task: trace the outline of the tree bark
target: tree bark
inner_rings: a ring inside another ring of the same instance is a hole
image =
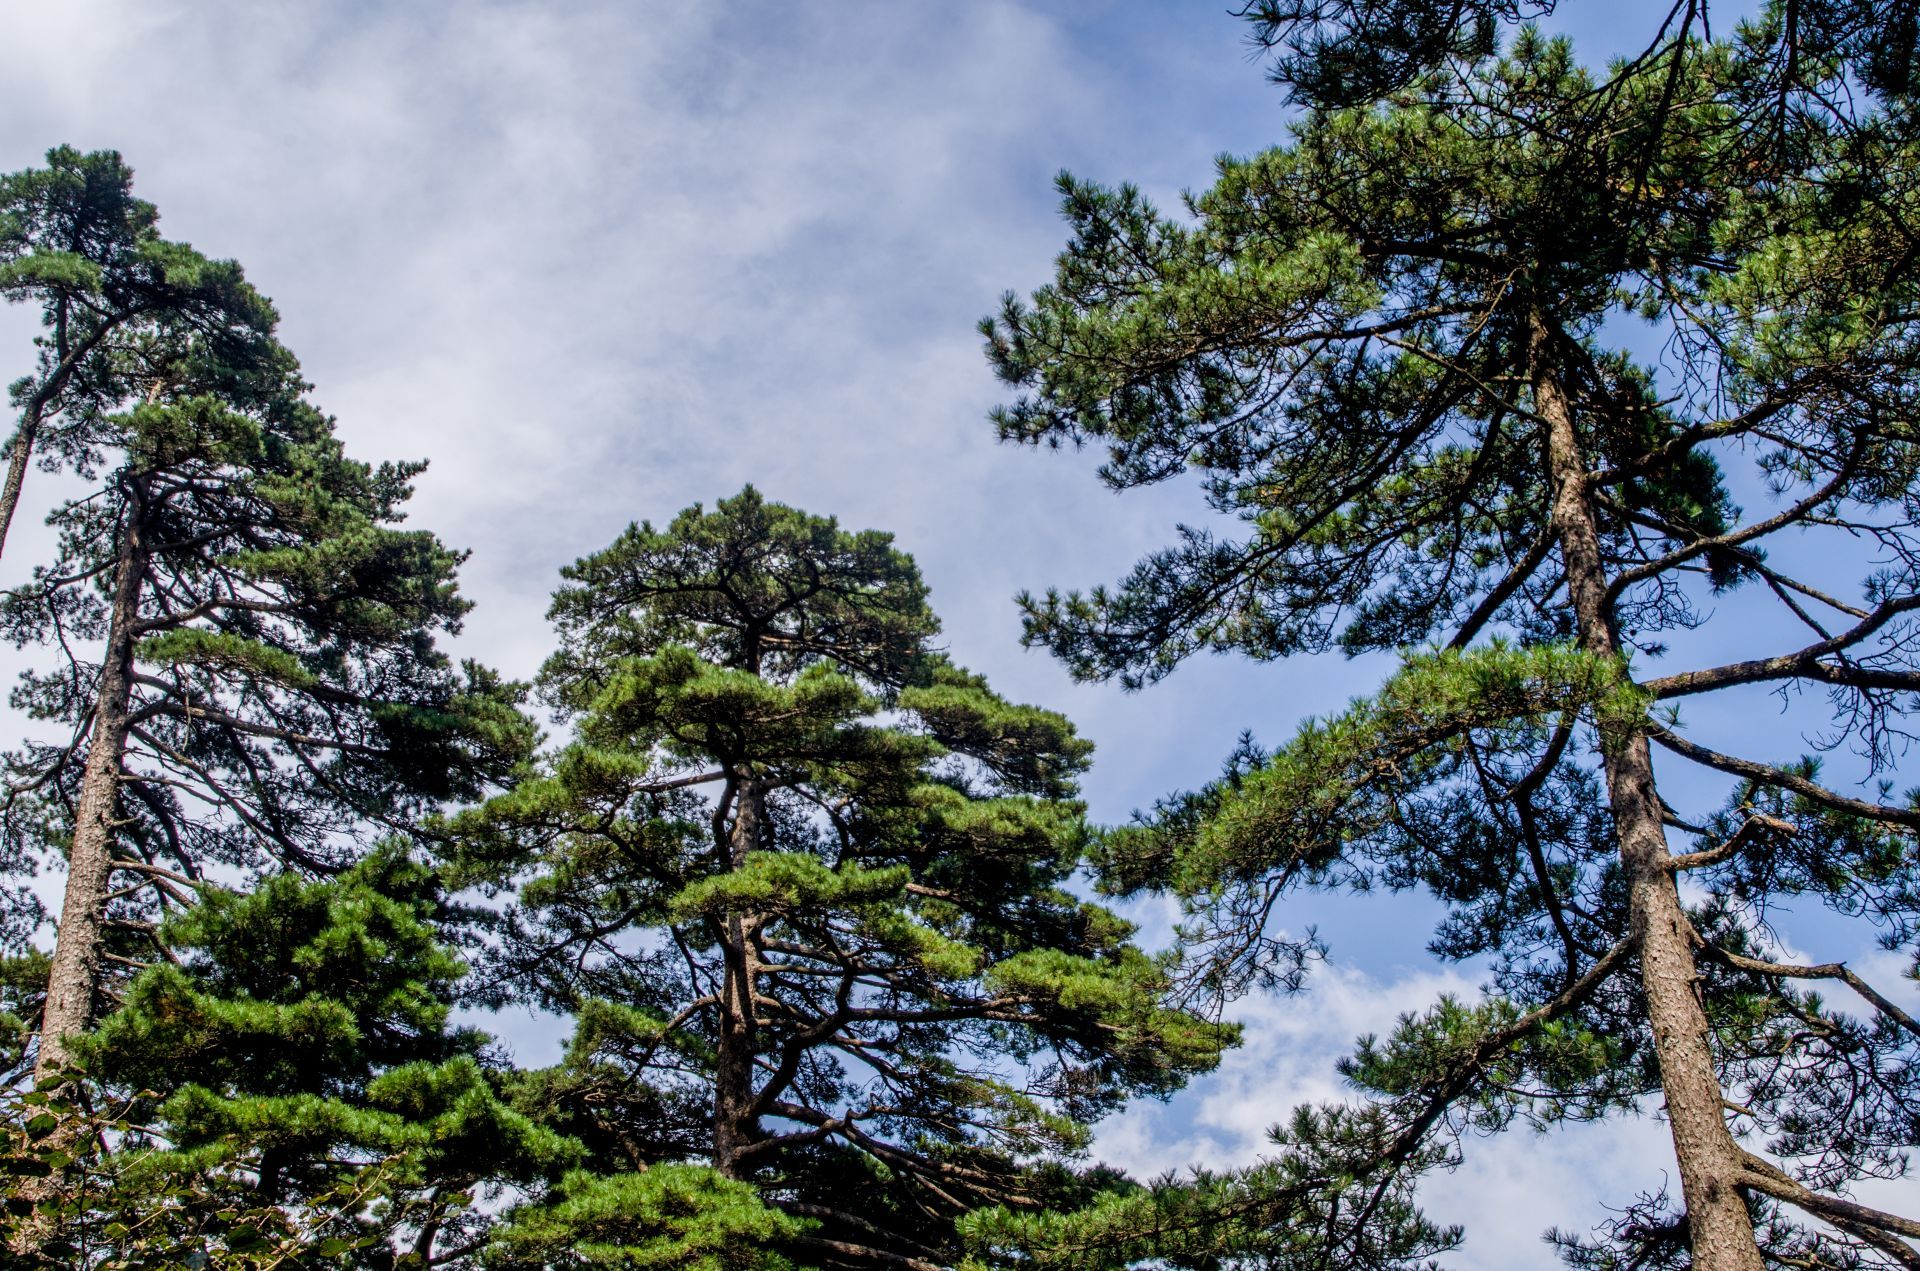
[[[713,1166],[724,1177],[740,1178],[742,1151],[756,1139],[754,1079],[756,956],[752,941],[759,924],[752,914],[727,914],[722,925],[724,967],[715,1076]],[[744,775],[734,782],[733,816],[725,844],[729,868],[739,870],[760,844],[764,814],[765,788]]]
[[[29,404],[13,437],[8,450],[8,463],[4,484],[0,484],[0,553],[4,550],[5,539],[19,501],[25,474],[35,442],[42,412],[38,401]]]
[[[97,323],[94,331],[74,346],[69,338],[69,315],[72,301],[62,298],[53,309],[53,341],[58,360],[41,386],[28,398],[8,451],[8,463],[4,484],[0,484],[0,551],[4,551],[4,543],[18,505],[26,470],[36,442],[38,430],[52,404],[58,412],[57,398],[65,389],[81,359],[90,353],[119,323],[119,319]]]
[[[1635,727],[1603,731],[1605,778],[1623,866],[1629,883],[1630,933],[1638,947],[1644,988],[1690,1230],[1693,1266],[1713,1271],[1765,1271],[1745,1199],[1743,1154],[1726,1125],[1705,1012],[1697,994],[1691,930],[1677,894],[1645,729]],[[1554,526],[1558,534],[1580,642],[1589,653],[1618,657],[1620,645],[1609,602],[1592,495],[1569,402],[1548,343],[1555,334],[1537,312],[1531,320],[1530,376],[1535,408],[1545,424]]]
[[[137,486],[133,488],[120,534],[109,630],[73,827],[63,905],[50,972],[35,1069],[35,1080],[45,1080],[70,1059],[69,1040],[89,1027],[100,978],[105,901],[109,890],[120,780],[129,727],[129,703],[137,618],[148,553],[143,531],[144,502]]]

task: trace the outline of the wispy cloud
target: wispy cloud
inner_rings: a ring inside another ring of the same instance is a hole
[[[1210,1075],[1168,1105],[1134,1104],[1101,1127],[1094,1154],[1143,1178],[1203,1166],[1246,1165],[1271,1150],[1267,1132],[1302,1104],[1353,1100],[1357,1093],[1338,1077],[1335,1065],[1361,1035],[1385,1035],[1402,1015],[1421,1012],[1445,993],[1470,1001],[1478,997],[1476,981],[1456,968],[1376,973],[1337,963],[1318,969],[1305,992],[1290,997],[1247,1000],[1234,1013],[1247,1024],[1247,1042]],[[1521,1127],[1493,1138],[1470,1134],[1463,1142],[1460,1169],[1428,1178],[1420,1202],[1437,1223],[1460,1223],[1466,1230],[1460,1265],[1482,1267],[1537,1266],[1552,1260],[1539,1241],[1550,1226],[1583,1231],[1606,1219],[1606,1204],[1619,1205],[1675,1176],[1666,1126],[1650,1118],[1629,1118],[1600,1125],[1579,1125],[1541,1134]]]

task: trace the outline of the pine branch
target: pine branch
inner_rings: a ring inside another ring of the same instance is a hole
[[[790,1243],[856,1261],[876,1261],[887,1265],[905,1268],[909,1271],[947,1271],[941,1265],[925,1260],[868,1246],[813,1236],[790,1237]]]
[[[1818,659],[1856,645],[1897,617],[1920,608],[1920,593],[1880,604],[1851,629],[1792,653],[1643,681],[1641,686],[1663,700],[1737,685],[1786,678],[1803,678],[1845,687],[1920,691],[1920,672],[1882,670],[1823,662]]]
[[[1744,1179],[1749,1187],[1790,1204],[1818,1217],[1896,1234],[1911,1239],[1920,1239],[1920,1221],[1883,1211],[1848,1200],[1815,1192],[1760,1156],[1741,1149]]]
[[[1783,528],[1800,523],[1818,507],[1833,500],[1853,476],[1854,461],[1850,458],[1826,484],[1773,516],[1739,529],[1718,535],[1694,537],[1683,546],[1664,556],[1621,571],[1609,584],[1606,595],[1609,602],[1616,600],[1632,585],[1655,577],[1681,564],[1714,550],[1735,548]]]
[[[1915,1036],[1920,1038],[1920,1021],[1863,980],[1844,963],[1831,963],[1808,966],[1772,962],[1731,952],[1711,943],[1706,943],[1705,947],[1710,956],[1730,967],[1764,976],[1799,979],[1835,979],[1846,984],[1888,1018]]]
[[[917,1253],[936,1259],[939,1253],[925,1245],[884,1229],[861,1217],[843,1210],[805,1202],[776,1199],[772,1202],[784,1211],[803,1217],[816,1218],[843,1224],[885,1241],[908,1245]]]
[[[1489,592],[1462,623],[1446,646],[1450,649],[1464,649],[1509,599],[1520,590],[1551,553],[1558,541],[1556,531],[1550,526],[1542,530],[1523,556]]]
[[[1759,783],[1785,789],[1834,810],[1855,815],[1884,824],[1920,828],[1920,809],[1904,809],[1851,798],[1828,789],[1802,776],[1771,765],[1727,755],[1684,739],[1663,726],[1649,724],[1647,731],[1649,738],[1669,750],[1702,765]]]
[[[1711,849],[1671,856],[1667,863],[1669,868],[1677,872],[1702,868],[1723,862],[1736,855],[1762,830],[1783,834],[1796,833],[1796,827],[1777,818],[1758,813],[1751,813],[1737,831],[1724,842]]]

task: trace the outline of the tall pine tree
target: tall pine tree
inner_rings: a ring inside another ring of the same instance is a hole
[[[47,167],[0,176],[0,294],[9,302],[38,304],[44,329],[34,372],[11,385],[11,398],[20,415],[7,449],[7,469],[0,490],[0,544],[4,542],[19,502],[27,468],[36,455],[58,465],[83,438],[89,414],[108,408],[122,395],[116,364],[163,325],[191,324],[203,340],[225,346],[227,357],[252,356],[270,335],[272,316],[232,262],[208,260],[187,245],[160,238],[154,206],[132,196],[132,172],[114,151],[83,153],[59,146],[47,154]]]
[[[1162,967],[1128,943],[1129,925],[1068,890],[1086,838],[1073,784],[1091,749],[1058,714],[1007,702],[935,650],[936,624],[917,568],[880,532],[851,533],[747,490],[708,511],[694,506],[661,530],[642,523],[569,569],[554,606],[563,642],[541,676],[546,694],[578,723],[578,738],[552,756],[541,775],[458,822],[468,867],[519,889],[500,973],[579,1023],[565,1064],[530,1081],[523,1102],[590,1146],[593,1170],[570,1179],[559,1202],[517,1216],[502,1245],[537,1263],[559,1249],[590,1265],[648,1265],[714,1246],[828,1266],[934,1266],[954,1259],[953,1218],[985,1204],[1042,1205],[1084,1186],[1063,1163],[1085,1147],[1088,1124],[1130,1094],[1164,1094],[1213,1064],[1229,1032],[1161,1005]]]
[[[1303,114],[1288,143],[1221,167],[1183,219],[1160,214],[1134,190],[1061,179],[1072,236],[1053,283],[984,324],[995,368],[1023,394],[997,417],[1003,438],[1104,445],[1104,479],[1121,489],[1197,472],[1213,510],[1241,522],[1238,536],[1191,528],[1113,589],[1029,599],[1029,632],[1083,676],[1147,684],[1197,652],[1408,651],[1384,691],[1268,753],[1245,747],[1217,785],[1170,800],[1101,848],[1111,888],[1170,887],[1188,899],[1195,987],[1232,991],[1300,954],[1265,926],[1279,902],[1304,888],[1425,887],[1447,910],[1432,947],[1445,958],[1491,957],[1491,990],[1480,1003],[1444,1002],[1356,1052],[1344,1070],[1372,1099],[1357,1107],[1305,1109],[1277,1132],[1280,1154],[1250,1175],[1134,1195],[1052,1229],[1011,1220],[979,1230],[1063,1262],[1260,1255],[1277,1265],[1417,1266],[1457,1238],[1412,1207],[1416,1175],[1456,1158],[1459,1132],[1665,1106],[1686,1211],[1641,1203],[1598,1242],[1563,1237],[1569,1256],[1590,1266],[1917,1265],[1920,1220],[1853,1200],[1859,1181],[1903,1174],[1920,1126],[1920,1023],[1844,963],[1792,958],[1769,926],[1795,899],[1822,905],[1911,954],[1920,925],[1920,815],[1907,799],[1842,790],[1772,728],[1728,754],[1690,729],[1686,710],[1702,695],[1809,689],[1832,696],[1826,745],[1853,745],[1869,774],[1890,772],[1919,679],[1912,614],[1920,605],[1913,400],[1920,165],[1905,95],[1914,42],[1908,7],[1781,3],[1719,45],[1702,39],[1704,6],[1680,2],[1643,53],[1597,78],[1529,28],[1500,45],[1508,4],[1333,3],[1249,5]],[[1750,659],[1667,668],[1658,659],[1735,587],[1772,599],[1785,642]],[[1726,805],[1687,808],[1668,776],[1682,766],[1733,780]],[[1776,562],[1861,560],[1853,590]],[[1637,314],[1660,330],[1665,348],[1645,358],[1620,341]]]
[[[46,369],[38,405],[43,454],[88,485],[50,515],[59,537],[51,558],[0,602],[0,632],[45,657],[14,691],[14,706],[62,729],[62,739],[16,750],[1,825],[17,857],[49,844],[66,852],[65,895],[38,1025],[37,1075],[47,1077],[70,1058],[69,1042],[117,997],[127,972],[154,958],[156,919],[186,903],[209,870],[250,871],[276,864],[322,874],[348,867],[367,842],[447,800],[475,798],[525,756],[533,731],[516,706],[517,691],[474,664],[457,669],[434,645],[466,612],[453,576],[460,557],[427,533],[397,528],[416,464],[370,466],[347,459],[328,419],[306,401],[295,358],[273,338],[274,312],[230,264],[215,264],[152,235],[152,210],[128,201],[117,158],[54,152],[54,170],[11,178],[8,190],[65,189],[75,181],[118,210],[98,236],[132,235],[130,277],[159,276],[137,303],[118,296],[116,266],[44,250],[14,260],[26,277],[109,288],[98,295],[62,292],[49,301],[57,335],[80,320],[57,318],[69,301],[99,325],[109,301],[138,310],[138,319],[100,329],[71,374]]]

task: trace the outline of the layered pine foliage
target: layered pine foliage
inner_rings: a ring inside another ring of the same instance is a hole
[[[540,678],[546,696],[577,721],[577,740],[550,756],[540,773],[455,823],[465,871],[517,887],[495,967],[546,1008],[578,1018],[566,1063],[530,1078],[524,1097],[590,1146],[592,1172],[568,1178],[559,1201],[514,1215],[508,1247],[544,1250],[582,1239],[642,1262],[687,1236],[662,1219],[662,1187],[699,1187],[741,1235],[810,1265],[947,1264],[955,1255],[953,1219],[987,1203],[1028,1209],[1073,1201],[1089,1184],[1059,1162],[1084,1150],[1089,1125],[1128,1096],[1165,1094],[1212,1065],[1232,1031],[1164,1006],[1164,970],[1128,942],[1131,926],[1067,888],[1088,838],[1073,784],[1091,749],[1058,714],[1008,702],[933,646],[938,627],[916,568],[881,532],[852,533],[748,490],[712,508],[692,507],[660,530],[643,523],[571,568],[553,606],[563,643]],[[718,1179],[702,1182],[658,1169],[683,1159],[708,1163]]]
[[[1892,777],[1915,690],[1916,521],[1914,217],[1920,161],[1911,126],[1912,16],[1899,7],[1784,2],[1730,31],[1682,2],[1635,57],[1592,71],[1568,44],[1511,22],[1552,6],[1337,1],[1246,6],[1300,115],[1287,140],[1257,155],[1221,159],[1215,183],[1166,215],[1130,187],[1060,179],[1071,237],[1052,282],[983,323],[993,366],[1018,395],[996,415],[1004,439],[1102,448],[1101,477],[1120,490],[1194,473],[1217,519],[1143,561],[1116,587],[1027,598],[1028,634],[1083,677],[1150,685],[1196,654],[1399,653],[1403,666],[1377,694],[1267,750],[1244,745],[1215,785],[1170,799],[1100,845],[1105,884],[1119,894],[1166,887],[1184,898],[1190,987],[1215,994],[1300,976],[1314,891],[1421,888],[1441,907],[1431,951],[1488,968],[1479,1001],[1444,1000],[1358,1048],[1342,1068],[1361,1100],[1297,1113],[1258,1170],[1128,1195],[1066,1219],[979,1220],[983,1240],[1063,1266],[1230,1259],[1271,1266],[1425,1266],[1460,1238],[1414,1206],[1419,1177],[1471,1150],[1470,1132],[1660,1111],[1672,1130],[1679,1186],[1647,1188],[1599,1238],[1555,1233],[1573,1264],[1600,1267],[1912,1266],[1920,1220],[1857,1200],[1861,1185],[1905,1175],[1920,1119],[1920,1024],[1887,992],[1836,961],[1796,957],[1780,925],[1791,906],[1821,906],[1913,957],[1920,884],[1915,808],[1884,779],[1863,798],[1824,776],[1811,748],[1848,749],[1868,779]],[[1770,728],[1721,742],[1688,708],[1697,697],[1804,690],[1831,698],[1832,722],[1805,744]],[[1736,643],[1758,655],[1722,663],[1691,638],[1737,590],[1757,596]]]
[[[6,1250],[22,1266],[137,1267],[947,1266],[961,1255],[955,1220],[983,1206],[1073,1206],[1109,1178],[1084,1160],[1090,1124],[1133,1095],[1165,1095],[1214,1063],[1234,1029],[1169,1007],[1166,965],[1130,944],[1131,926],[1071,889],[1091,837],[1074,789],[1091,749],[1058,714],[1006,701],[943,655],[918,570],[889,540],[743,494],[656,531],[643,524],[572,568],[553,608],[562,641],[540,681],[568,739],[536,760],[521,687],[437,650],[468,609],[454,586],[459,553],[396,523],[418,467],[350,461],[240,270],[163,239],[117,156],[64,151],[4,184],[9,295],[41,304],[49,334],[9,453],[88,485],[53,508],[53,550],[0,604],[12,642],[45,655],[13,699],[47,733],[14,751],[2,825],[15,877],[63,856],[65,895],[50,953],[31,946],[46,916],[18,889],[3,987],[8,1050]],[[558,1068],[525,1072],[451,1014],[458,1005],[528,1003],[571,1019],[575,1039]]]

